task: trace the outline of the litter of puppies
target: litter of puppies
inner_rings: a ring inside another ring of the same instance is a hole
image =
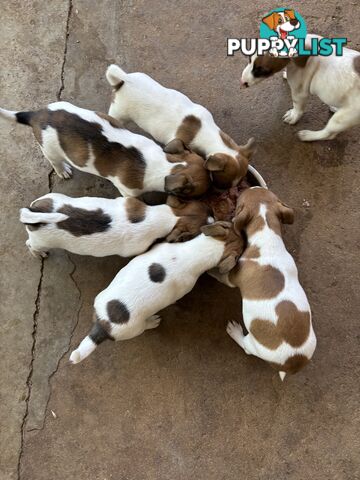
[[[61,248],[78,255],[135,257],[119,271],[108,287],[97,295],[94,302],[94,323],[88,334],[70,356],[70,363],[80,363],[105,340],[127,340],[158,326],[161,320],[159,312],[185,295],[193,288],[199,276],[206,272],[231,288],[238,288],[245,333],[240,323],[227,318],[227,333],[246,353],[259,357],[278,371],[281,379],[288,373],[296,373],[310,361],[316,347],[316,339],[312,324],[310,307],[305,293],[299,282],[297,268],[282,239],[281,225],[294,223],[294,212],[267,188],[266,184],[249,162],[255,150],[255,142],[252,137],[242,147],[218,127],[209,111],[180,92],[164,87],[144,73],[127,73],[116,65],[110,65],[105,75],[114,92],[108,114],[90,111],[65,102],[57,102],[37,111],[15,111],[0,109],[0,117],[31,127],[44,155],[61,178],[70,179],[73,168],[106,178],[114,184],[122,196],[114,199],[91,197],[72,198],[58,193],[48,193],[20,210],[20,221],[25,225],[28,236],[26,244],[33,256],[46,257],[50,249]],[[300,59],[264,58],[253,57],[243,73],[242,84],[248,86],[288,66],[288,73],[300,69],[306,77],[305,65],[299,66]],[[300,134],[302,140],[333,138],[345,125],[333,132],[328,125],[323,133]],[[285,115],[284,122],[295,123],[304,112],[293,94],[294,108]],[[166,202],[150,205],[146,200],[146,192],[165,192]],[[155,140],[134,133],[123,127],[127,121],[133,121]]]

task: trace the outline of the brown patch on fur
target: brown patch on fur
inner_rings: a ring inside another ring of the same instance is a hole
[[[277,235],[281,236],[281,224],[279,218],[271,212],[267,211],[266,214],[266,222],[270,229],[271,228]]]
[[[212,212],[205,202],[199,201],[195,201],[183,202],[175,197],[169,197],[167,204],[171,207],[173,212],[179,219],[171,233],[165,238],[169,242],[180,242],[189,240],[200,234],[200,228],[208,223],[208,217],[212,216]]]
[[[165,190],[170,193],[186,197],[198,197],[204,194],[209,188],[211,183],[209,173],[204,167],[204,162],[201,156],[191,151],[185,151],[181,154],[172,155],[166,154],[167,158],[170,163],[181,162],[186,162],[187,165],[175,165],[170,172],[172,173],[165,178]]]
[[[305,67],[310,56],[309,56],[303,55],[305,56],[301,56],[295,57],[292,59],[296,66],[300,68],[305,68]]]
[[[269,265],[260,265],[255,261],[251,260],[247,260],[242,263],[237,280],[237,283],[240,289],[242,297],[248,300],[263,300],[276,297],[283,289],[285,285],[285,278],[281,271]]]
[[[94,122],[88,122],[77,115],[63,110],[43,110],[35,113],[31,121],[35,137],[41,144],[42,140],[41,131],[48,126],[56,129],[61,147],[72,162],[80,168],[85,167],[89,159],[90,151],[90,147],[95,159],[94,166],[102,177],[115,176],[127,187],[133,189],[142,189],[146,165],[144,160],[140,151],[134,147],[126,147],[117,142],[111,142],[103,135],[101,124]],[[105,114],[101,114],[103,119]]]
[[[146,204],[136,198],[130,197],[126,199],[126,201],[125,206],[128,220],[132,223],[138,223],[142,222],[145,218],[146,212],[146,208],[147,208]]]
[[[360,55],[359,55],[355,57],[354,56],[353,62],[353,66],[356,73],[360,76]]]
[[[172,140],[164,147],[164,151],[165,153],[174,154],[183,153],[185,149],[183,142],[179,139],[176,138]]]
[[[282,70],[289,63],[290,59],[286,58],[274,57],[269,54],[264,54],[266,55],[259,56],[255,59],[252,71],[252,73],[255,78],[264,77],[268,77]]]
[[[69,218],[56,224],[59,229],[67,230],[69,232],[73,235],[78,237],[84,235],[89,235],[106,231],[110,226],[112,220],[110,216],[104,213],[102,209],[98,208],[97,210],[87,210],[74,207],[71,205],[66,204],[57,210],[57,211],[68,216]]]
[[[29,208],[29,210],[33,212],[48,213],[52,213],[53,211],[53,200],[50,198],[42,198],[44,199],[35,200],[37,201],[33,202]]]
[[[277,320],[276,324],[267,320],[255,319],[251,322],[250,329],[251,334],[256,338],[256,340],[267,348],[274,350],[278,348],[284,341],[293,347],[298,348],[306,342],[310,332],[310,312],[299,311],[294,303],[290,301],[282,301],[276,308]]]
[[[193,115],[189,115],[184,118],[181,123],[176,132],[176,138],[182,141],[184,145],[189,146],[195,138],[201,127],[201,120],[197,117]]]
[[[269,363],[272,367],[273,368],[278,371],[283,371],[287,373],[294,374],[301,370],[304,366],[306,366],[309,361],[309,360],[305,355],[299,354],[295,354],[287,359],[285,363],[285,364],[282,365],[274,362],[269,362]]]
[[[122,128],[122,126],[120,122],[111,116],[107,114],[100,112],[95,112],[99,117],[109,122],[112,127],[115,128]]]
[[[256,259],[260,257],[260,250],[256,245],[252,245],[247,248],[246,248],[242,257],[244,260]]]

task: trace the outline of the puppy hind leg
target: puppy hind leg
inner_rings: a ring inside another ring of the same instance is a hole
[[[300,140],[303,141],[312,141],[334,139],[338,133],[342,132],[360,123],[360,116],[359,112],[351,108],[341,108],[335,112],[328,122],[324,129],[317,131],[306,130],[302,130],[297,133]]]

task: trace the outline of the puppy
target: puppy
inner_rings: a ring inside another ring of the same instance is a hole
[[[323,129],[318,131],[302,130],[297,133],[301,141],[311,141],[333,139],[341,132],[360,124],[360,53],[344,47],[343,56],[336,56],[335,51],[329,56],[304,56],[292,58],[275,58],[268,55],[259,56],[253,55],[249,63],[243,71],[241,79],[242,85],[246,87],[252,86],[286,67],[287,71],[287,78],[291,91],[293,108],[287,111],[283,118],[284,122],[292,125],[297,123],[304,113],[307,101],[311,93],[316,95],[335,112]],[[312,38],[323,38],[316,35],[307,35],[305,44],[309,49]]]
[[[159,238],[167,237],[170,242],[189,240],[200,233],[200,227],[212,221],[210,210],[203,202],[195,201],[183,202],[174,197],[169,197],[168,205],[148,206],[136,198],[122,198],[110,199],[91,197],[73,198],[57,193],[50,193],[32,202],[29,208],[20,209],[20,221],[26,225],[26,229],[29,237],[26,243],[33,256],[46,257],[49,249],[56,248],[61,248],[80,255],[88,255],[100,257],[112,255],[119,255],[123,257],[129,257],[143,253]]]
[[[106,75],[108,81],[113,88],[113,100],[109,109],[109,114],[117,119],[125,121],[133,121],[145,131],[149,133],[159,142],[166,145],[165,151],[169,153],[182,153],[185,145],[206,158],[205,166],[212,174],[213,181],[218,187],[226,189],[237,184],[246,174],[248,166],[248,161],[254,149],[254,139],[250,139],[245,146],[239,146],[215,124],[212,114],[205,107],[194,103],[182,93],[164,87],[144,73],[134,73],[128,74],[116,65],[110,65],[107,70]]]
[[[226,271],[230,270],[235,264],[243,248],[242,239],[235,234],[231,224],[225,221],[202,227],[203,233],[189,242],[172,244],[162,243],[155,246],[148,252],[133,259],[119,272],[109,286],[97,296],[94,303],[95,315],[95,323],[88,336],[84,338],[77,349],[73,351],[70,357],[70,362],[77,363],[81,361],[94,351],[97,345],[107,339],[114,340],[122,340],[129,339],[141,334],[144,330],[157,327],[160,322],[160,317],[156,313],[175,302],[189,292],[193,287],[201,274],[218,264]]]
[[[265,23],[270,29],[275,31],[279,38],[283,40],[287,37],[289,33],[296,29],[300,28],[300,23],[297,19],[294,10],[290,9],[285,9],[284,11],[274,12],[267,16],[262,19],[263,23]]]
[[[282,381],[287,373],[296,373],[311,359],[316,346],[316,338],[312,327],[310,307],[305,293],[299,282],[297,269],[293,259],[286,249],[281,236],[281,223],[293,223],[293,210],[284,204],[269,190],[259,187],[252,187],[242,193],[239,199],[234,223],[235,231],[239,234],[243,229],[247,237],[247,246],[238,264],[226,277],[228,285],[239,288],[242,298],[243,318],[248,334],[244,335],[242,328],[239,324],[232,322],[228,323],[227,332],[244,350],[247,354],[252,354],[270,363],[279,373]]]
[[[184,150],[179,156],[168,155],[152,140],[124,129],[110,116],[77,107],[67,102],[56,102],[39,111],[23,112],[16,112],[0,109],[0,116],[12,121],[31,126],[44,154],[60,177],[68,179],[71,175],[71,168],[68,163],[77,169],[106,178],[114,184],[123,196],[136,196],[149,191],[171,192],[185,196],[198,196],[205,192],[210,184],[209,173],[204,169],[202,157]]]

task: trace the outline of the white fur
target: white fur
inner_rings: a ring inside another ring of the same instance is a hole
[[[172,163],[168,162],[166,156],[161,147],[152,140],[141,135],[133,133],[128,130],[114,127],[105,119],[99,116],[96,112],[80,108],[67,102],[57,102],[49,104],[47,108],[52,111],[63,110],[76,115],[89,122],[96,123],[101,125],[103,134],[109,142],[117,142],[121,144],[125,147],[134,147],[140,151],[143,156],[146,166],[144,180],[144,184],[142,189],[132,189],[123,184],[118,177],[109,176],[105,177],[115,185],[123,196],[138,196],[144,192],[153,191],[165,191],[165,177],[169,175],[174,166],[179,165],[185,165],[185,162]],[[41,148],[44,155],[49,161],[58,175],[63,178],[69,178],[71,175],[71,168],[68,164],[79,170],[93,174],[100,175],[94,164],[95,157],[89,145],[89,156],[85,166],[80,166],[73,162],[73,160],[66,155],[60,144],[57,130],[48,125],[42,132],[42,143]],[[9,120],[15,120],[15,112],[0,109],[0,115]]]
[[[224,251],[224,242],[202,234],[189,242],[172,244],[164,243],[155,246],[148,252],[130,261],[116,276],[109,286],[96,297],[94,304],[96,314],[99,319],[109,321],[107,310],[108,302],[115,299],[125,304],[130,314],[130,320],[124,324],[111,323],[111,336],[116,340],[122,340],[129,339],[141,334],[147,329],[156,327],[159,323],[159,316],[154,320],[154,314],[174,303],[190,291],[194,286],[199,276],[209,269],[216,266],[220,261]],[[91,341],[95,345],[88,335],[70,357],[70,362],[77,363],[83,359],[94,349],[89,347]],[[161,283],[152,281],[149,276],[149,268],[153,263],[157,263],[164,267],[166,272],[165,278]]]
[[[264,203],[260,207],[260,213],[266,224],[263,229],[248,237],[248,246],[257,246],[260,251],[260,257],[252,260],[260,265],[270,265],[280,271],[285,279],[285,285],[282,291],[274,298],[263,300],[250,300],[243,297],[242,304],[243,320],[248,331],[250,331],[251,322],[256,318],[270,321],[276,324],[277,320],[276,307],[281,301],[291,301],[296,305],[297,309],[303,312],[309,312],[311,318],[310,307],[305,293],[299,282],[297,267],[292,257],[288,252],[280,235],[278,235],[268,226],[266,218],[266,207]],[[309,335],[305,343],[297,349],[284,342],[275,350],[268,349],[256,340],[254,336],[250,333],[244,336],[241,326],[231,321],[226,328],[229,334],[244,350],[248,354],[254,355],[266,361],[284,364],[288,358],[296,354],[302,354],[311,359],[316,346],[316,338],[311,325]],[[224,282],[226,278],[218,278]],[[245,260],[240,259],[240,264]],[[232,283],[227,279],[228,284]]]
[[[52,248],[61,248],[76,254],[100,257],[114,255],[119,255],[123,257],[127,257],[143,253],[153,244],[156,239],[164,237],[172,231],[178,219],[168,205],[146,206],[145,219],[138,223],[131,223],[128,219],[126,209],[126,199],[122,198],[110,199],[91,197],[74,198],[58,193],[51,193],[39,198],[43,199],[47,198],[52,199],[54,211],[59,209],[66,204],[76,208],[91,210],[102,209],[111,219],[110,227],[106,231],[93,233],[88,235],[75,236],[66,230],[57,227],[57,223],[65,220],[70,217],[61,213],[47,213],[31,212],[28,208],[21,209],[20,222],[32,224],[39,223],[45,223],[35,230],[26,229],[29,237],[26,244],[33,255],[42,256]]]
[[[201,120],[201,127],[194,139],[190,144],[190,148],[208,157],[217,153],[224,153],[234,157],[239,153],[224,144],[220,136],[220,129],[216,124],[211,113],[201,105],[194,103],[181,92],[164,87],[149,76],[143,73],[126,73],[116,65],[110,65],[106,73],[109,83],[113,86],[118,84],[121,80],[125,82],[116,93],[114,102],[110,104],[109,114],[115,118],[125,121],[133,121],[145,131],[149,133],[160,143],[166,144],[175,138],[177,130],[186,116],[193,115]]]
[[[297,133],[301,141],[311,141],[333,139],[339,133],[360,124],[360,77],[353,67],[353,59],[360,53],[344,47],[343,56],[336,56],[335,52],[329,56],[310,56],[304,68],[300,68],[291,60],[287,67],[287,78],[291,91],[293,108],[286,112],[283,118],[284,122],[295,125],[300,119],[305,111],[306,104],[310,94],[316,95],[326,104],[336,110],[334,114],[323,129],[319,131],[302,130]],[[255,54],[242,73],[242,83],[250,86],[260,82],[263,78],[256,78],[251,74],[256,56]],[[312,38],[322,38],[317,35],[309,34],[306,38],[306,46],[309,47]]]

